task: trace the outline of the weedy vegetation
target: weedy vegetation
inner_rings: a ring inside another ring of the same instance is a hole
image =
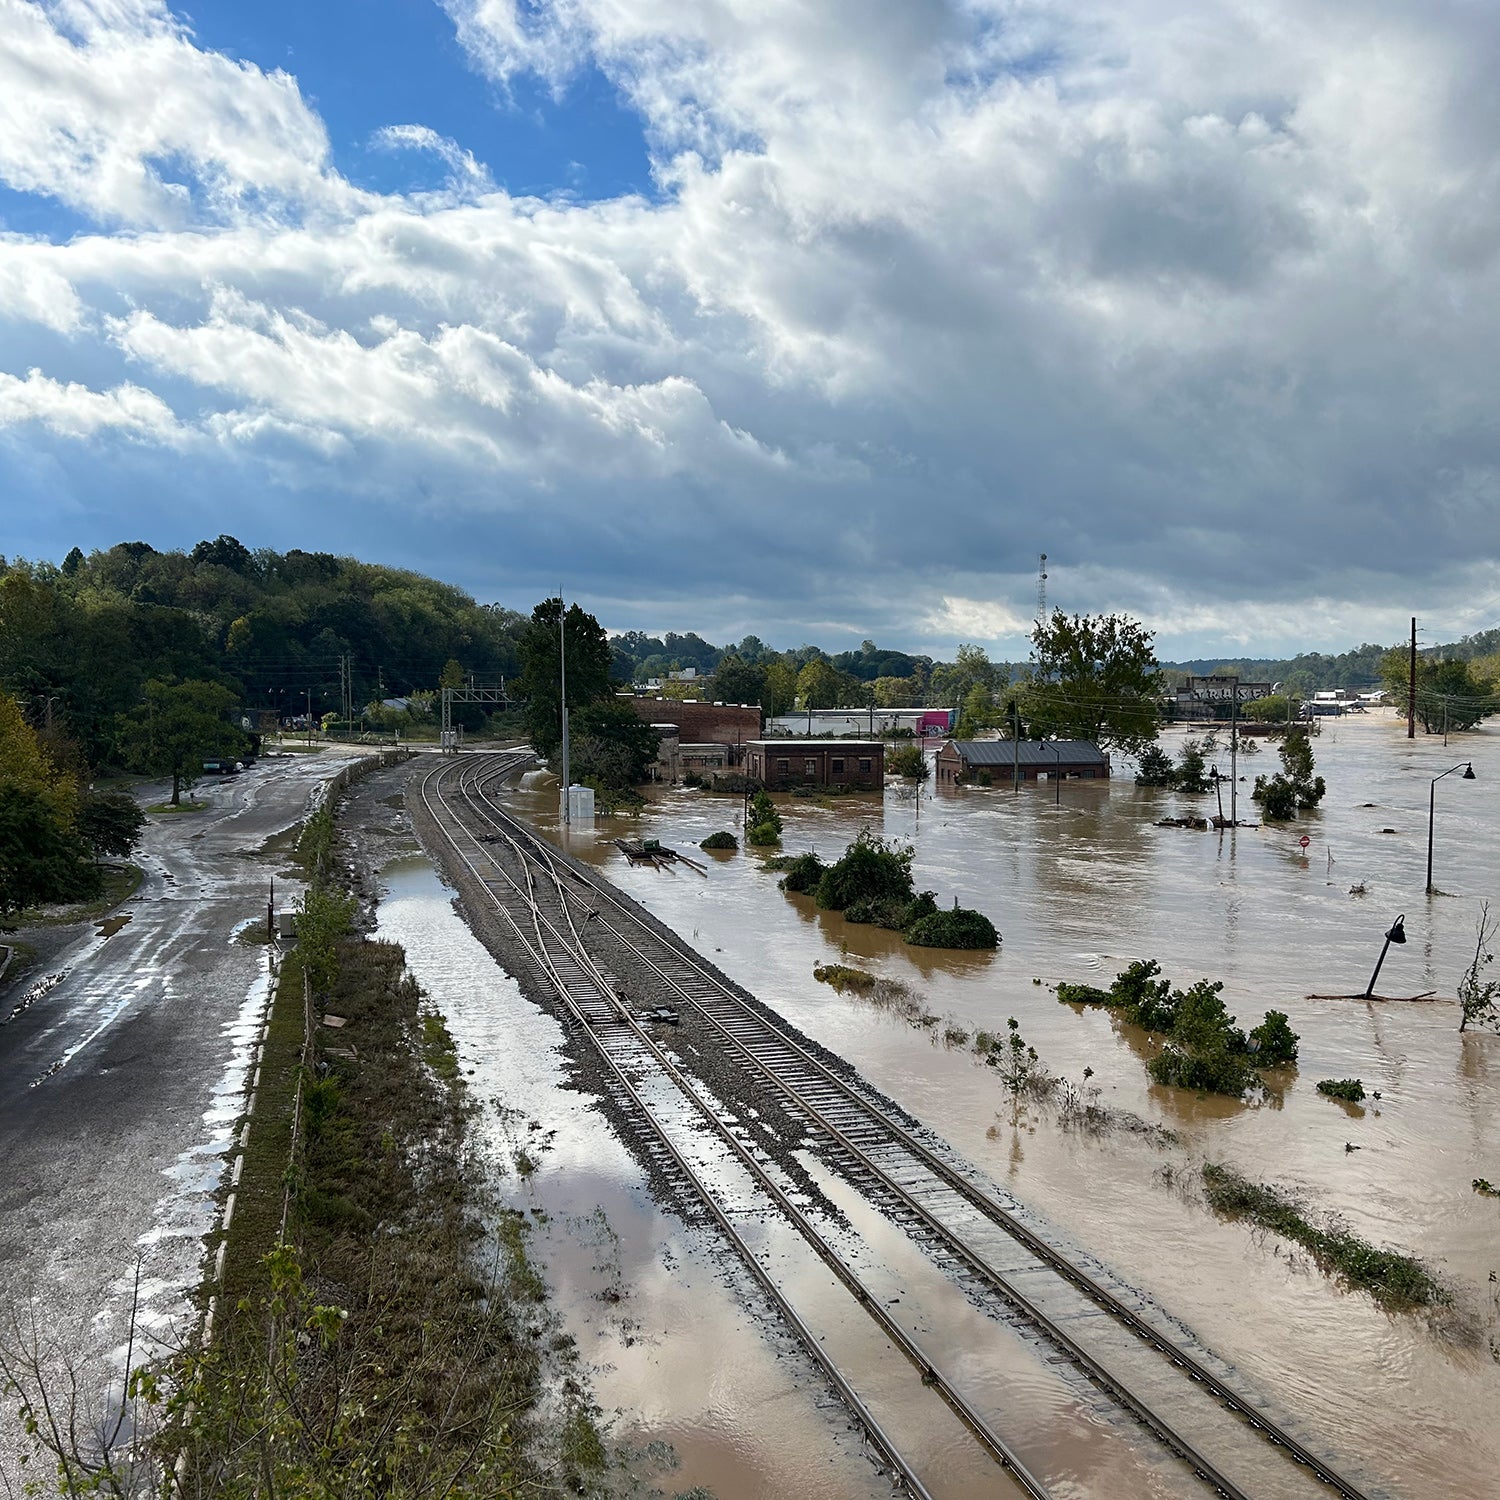
[[[1279,1189],[1250,1181],[1230,1167],[1206,1161],[1202,1168],[1202,1180],[1209,1207],[1225,1218],[1246,1220],[1306,1249],[1320,1269],[1349,1288],[1363,1291],[1387,1311],[1404,1311],[1452,1303],[1452,1294],[1420,1261],[1399,1252],[1375,1247],[1330,1218],[1320,1225],[1311,1221],[1295,1198]]]

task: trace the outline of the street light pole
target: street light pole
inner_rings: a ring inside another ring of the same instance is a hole
[[[565,631],[566,609],[563,589],[560,585],[559,594],[560,611],[559,618],[560,673],[562,788],[564,829],[570,828],[571,821],[569,723],[566,684],[566,642]]]
[[[1448,775],[1458,771],[1463,771],[1463,780],[1477,780],[1471,762],[1457,765],[1433,778],[1430,787],[1428,840],[1427,847],[1426,894],[1430,896],[1435,893],[1433,882],[1433,859],[1435,808],[1435,790],[1437,781]]]
[[[1385,942],[1367,988],[1362,998],[1372,999],[1374,987],[1389,948],[1393,942],[1397,944],[1405,944],[1407,940],[1404,930],[1404,914],[1400,914],[1385,935]]]

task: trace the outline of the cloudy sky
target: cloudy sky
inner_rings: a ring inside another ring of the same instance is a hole
[[[323,548],[413,566],[520,608],[565,584],[608,624],[841,647],[864,638],[943,655],[964,639],[1015,657],[1035,604],[1037,553],[1049,553],[1049,599],[1068,610],[1128,609],[1155,626],[1164,655],[1268,653],[1398,638],[1415,612],[1433,640],[1499,624],[1500,10],[1492,0],[405,0],[0,0],[0,552],[43,558],[138,537],[168,548],[229,530],[251,546]]]

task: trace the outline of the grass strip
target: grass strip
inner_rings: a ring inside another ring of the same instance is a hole
[[[1421,1262],[1400,1252],[1378,1248],[1334,1222],[1323,1228],[1309,1220],[1294,1197],[1273,1187],[1252,1182],[1228,1166],[1205,1161],[1201,1172],[1209,1207],[1225,1218],[1249,1221],[1306,1249],[1320,1269],[1347,1287],[1367,1292],[1378,1305],[1391,1312],[1451,1303],[1452,1295]]]

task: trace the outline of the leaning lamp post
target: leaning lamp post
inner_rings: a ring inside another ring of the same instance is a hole
[[[1369,999],[1373,998],[1373,991],[1389,948],[1392,944],[1403,945],[1408,941],[1404,930],[1404,914],[1400,914],[1395,920],[1391,927],[1386,933],[1383,947],[1367,988],[1362,998]]]
[[[1457,765],[1433,778],[1430,787],[1428,838],[1427,845],[1426,893],[1429,897],[1434,894],[1433,875],[1433,855],[1435,808],[1435,791],[1437,782],[1446,776],[1459,771],[1463,772],[1462,780],[1477,780],[1471,762]]]

